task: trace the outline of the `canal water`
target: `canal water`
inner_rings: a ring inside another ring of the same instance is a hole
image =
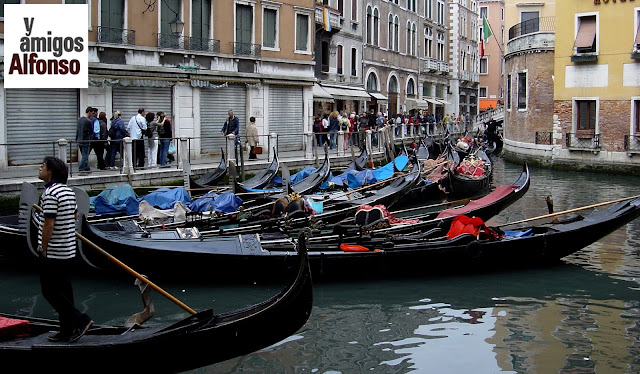
[[[373,280],[318,282],[314,285],[314,309],[307,324],[294,335],[276,345],[245,356],[190,371],[196,373],[509,373],[640,373],[640,220],[635,220],[596,243],[550,267],[489,273],[459,274]],[[526,195],[488,223],[493,225],[546,214],[545,196],[551,195],[558,211],[640,194],[638,177],[618,176],[531,168],[531,187]],[[89,274],[75,277],[74,286],[77,306],[100,324],[122,324],[128,316],[142,310],[139,293],[128,275]],[[194,309],[212,308],[216,312],[222,312],[258,302],[278,292],[282,284],[212,284],[172,278],[159,285]],[[55,317],[54,312],[40,294],[37,274],[0,260],[0,311],[42,317]],[[182,319],[187,312],[154,293],[155,315],[149,325]],[[510,183],[517,177],[522,167],[494,157],[494,185]],[[157,360],[181,359],[176,357],[148,357],[140,359]]]

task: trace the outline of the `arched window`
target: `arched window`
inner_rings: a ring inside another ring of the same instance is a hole
[[[406,26],[406,52],[409,56],[411,53],[411,24],[408,20]]]
[[[398,93],[399,89],[398,88],[398,82],[395,76],[391,76],[389,83],[388,90],[391,93]]]
[[[416,47],[417,37],[416,25],[414,22],[412,25],[411,34],[412,38],[411,42],[411,46],[412,50],[411,55],[416,56],[417,54],[417,45]]]
[[[393,50],[393,39],[394,41],[393,34],[393,15],[391,14],[389,14],[388,19],[388,48],[389,50]]]
[[[351,50],[351,76],[357,76],[357,49],[354,47],[352,47]]]
[[[343,45],[338,45],[337,48],[337,74],[343,74]]]
[[[379,16],[379,12],[377,8],[374,9],[373,18],[373,43],[375,46],[379,46],[379,22],[380,24]]]
[[[372,24],[372,10],[370,6],[367,7],[366,16],[366,43],[371,44]]]
[[[399,20],[398,16],[395,16],[394,21],[394,49],[395,51],[399,51]]]
[[[370,92],[379,92],[378,87],[377,78],[375,74],[373,73],[369,73],[368,78],[367,76],[366,90]]]
[[[407,86],[407,92],[406,90],[407,95],[411,96],[415,96],[415,84],[414,80],[410,78],[408,81]]]
[[[321,53],[322,51],[321,59],[321,63],[322,63],[321,67],[321,71],[324,72],[328,72],[329,70],[329,42],[327,41],[322,41],[321,46]]]

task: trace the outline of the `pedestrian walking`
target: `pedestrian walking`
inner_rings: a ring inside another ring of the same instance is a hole
[[[254,149],[259,143],[259,139],[257,127],[255,121],[255,117],[251,116],[249,122],[246,127],[246,142],[250,146],[249,156],[249,160],[253,160],[257,159],[257,155],[254,153]]]
[[[150,112],[145,115],[145,119],[147,122],[147,126],[146,133],[148,146],[147,163],[147,167],[152,168],[157,167],[158,151],[159,138],[157,130],[158,126],[158,122],[156,120],[156,115],[152,112]]]
[[[97,118],[98,126],[98,131],[97,138],[91,142],[91,147],[96,155],[97,161],[97,165],[99,170],[105,170],[106,168],[104,152],[106,148],[108,135],[107,134],[107,120],[105,112],[100,112]],[[95,127],[95,121],[93,126]]]
[[[85,111],[85,115],[79,118],[77,122],[76,141],[77,141],[80,153],[79,172],[89,172],[90,169],[88,161],[91,144],[91,140],[93,137],[94,131],[93,126],[93,122],[90,118],[96,116],[97,109],[89,106]]]
[[[44,297],[58,314],[60,323],[60,331],[48,337],[49,342],[74,342],[81,338],[93,324],[91,318],[75,308],[72,285],[70,279],[72,261],[76,254],[75,221],[77,210],[75,193],[67,186],[68,169],[64,161],[52,156],[46,156],[39,170],[39,177],[45,184],[45,189],[40,198],[40,205],[42,212],[38,214],[38,246],[41,290]]]

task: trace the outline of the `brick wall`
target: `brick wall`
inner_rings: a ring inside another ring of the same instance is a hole
[[[507,139],[520,142],[535,143],[535,131],[551,132],[553,128],[554,103],[553,98],[553,77],[554,56],[553,52],[547,51],[527,53],[512,56],[506,60],[506,74],[511,74],[511,110],[505,113],[505,119],[504,134]],[[526,110],[517,109],[518,97],[518,73],[527,70],[527,82],[528,86]]]

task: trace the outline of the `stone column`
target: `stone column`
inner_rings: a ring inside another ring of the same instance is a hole
[[[68,141],[65,139],[58,139],[57,157],[62,160],[66,163],[68,151]]]
[[[226,136],[226,142],[227,162],[227,166],[229,161],[232,161],[237,164],[236,156],[235,151],[235,138],[236,138],[235,134],[231,133]]]
[[[184,136],[179,138],[180,142],[179,151],[179,165],[182,169],[183,173],[183,184],[185,188],[190,188],[190,182],[189,178],[191,173],[189,158],[189,151],[188,142],[189,138]]]
[[[372,160],[372,130],[370,129],[368,130],[366,130],[365,141],[365,148],[367,151],[368,156],[369,154],[369,159]]]
[[[133,156],[132,158],[133,152],[133,139],[129,137],[126,137],[121,140],[124,142],[122,158],[123,162],[123,173],[127,174],[131,174],[133,170]]]
[[[339,156],[343,156],[344,154],[344,131],[340,129],[338,132],[337,137],[337,155]]]
[[[305,149],[304,158],[308,160],[313,159],[314,155],[313,154],[315,135],[314,133],[308,133],[308,132],[304,134],[304,143]]]
[[[270,140],[269,142],[270,148],[268,152],[269,156],[269,160],[273,160],[275,156],[275,151],[277,148],[277,135],[275,132],[271,132],[269,136],[270,136]]]

